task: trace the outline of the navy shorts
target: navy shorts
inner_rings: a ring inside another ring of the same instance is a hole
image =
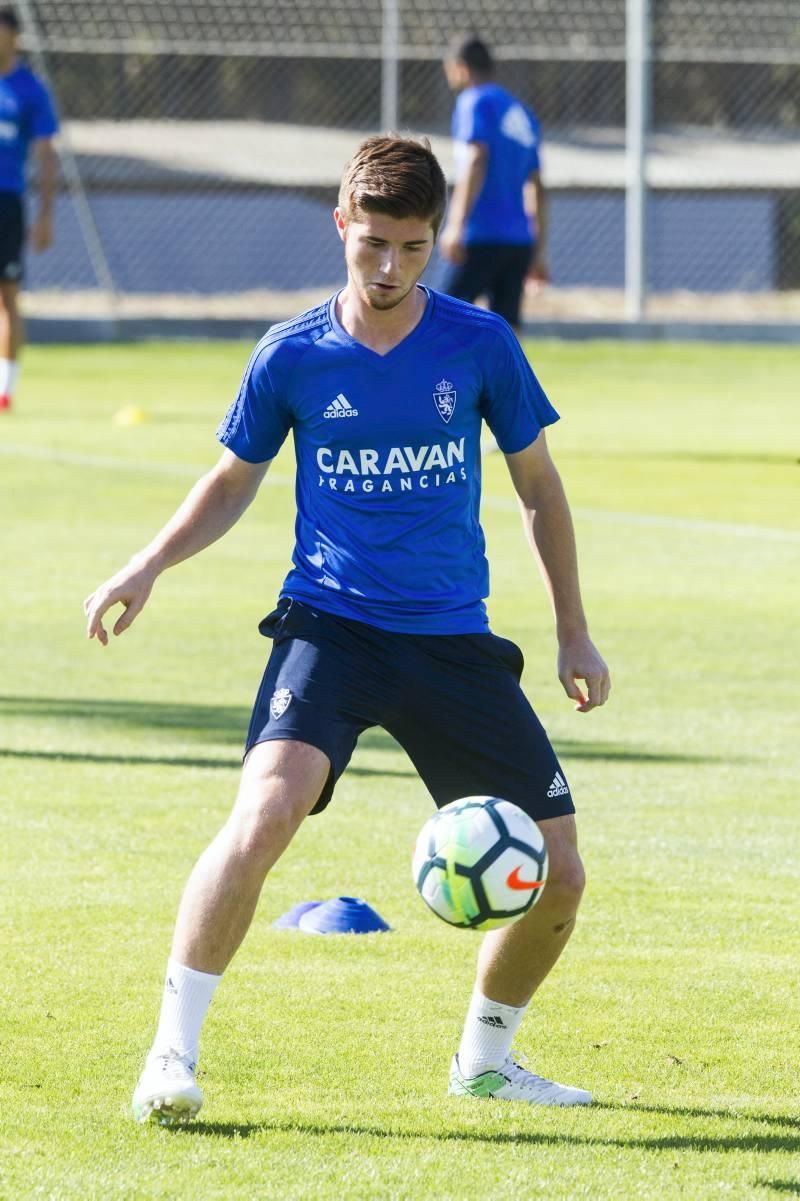
[[[490,633],[454,635],[417,635],[389,632],[361,622],[345,619],[284,597],[258,628],[275,642],[254,706],[245,750],[265,740],[300,740],[321,749],[331,762],[330,776],[312,813],[323,811],[331,799],[337,778],[344,772],[362,732],[378,725],[401,743],[438,807],[468,795],[494,795],[514,802],[537,821],[575,812],[566,778],[548,738],[519,684],[524,660],[515,643]]]
[[[23,199],[15,192],[0,191],[0,283],[16,283],[22,281],[23,271],[23,249],[25,233]]]
[[[465,263],[450,265],[441,290],[454,297],[472,303],[480,296],[486,296],[491,310],[501,316],[513,326],[520,325],[520,312],[525,280],[533,258],[534,247],[530,244],[488,243],[476,243],[465,246]]]

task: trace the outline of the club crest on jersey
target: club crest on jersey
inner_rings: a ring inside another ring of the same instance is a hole
[[[449,423],[453,415],[456,403],[456,393],[454,389],[453,384],[445,379],[443,379],[436,385],[433,397],[436,408],[441,418],[447,423]]]
[[[277,720],[285,713],[292,699],[292,694],[289,688],[279,688],[274,693],[270,702],[270,712],[273,718]]]

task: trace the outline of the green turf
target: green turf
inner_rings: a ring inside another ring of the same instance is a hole
[[[550,343],[528,349],[564,420],[550,435],[575,510],[585,596],[596,640],[613,666],[613,703],[588,717],[574,714],[555,680],[550,613],[522,540],[501,456],[487,460],[485,520],[493,571],[492,624],[525,647],[527,688],[562,754],[577,801],[589,886],[572,946],[533,1004],[518,1041],[537,1070],[594,1090],[598,1104],[586,1111],[542,1111],[447,1099],[447,1071],[471,985],[477,938],[439,924],[416,896],[410,879],[411,846],[431,804],[401,752],[379,732],[366,736],[328,814],[308,823],[268,883],[254,928],[218,992],[204,1033],[202,1063],[206,1108],[191,1132],[138,1127],[129,1118],[130,1093],[154,1027],[173,915],[188,870],[229,809],[248,712],[268,647],[255,631],[285,572],[292,534],[291,450],[284,451],[250,513],[222,543],[164,576],[135,628],[105,651],[84,639],[81,598],[153,534],[217,451],[212,433],[236,388],[247,346],[205,345],[30,349],[17,411],[0,422],[2,600],[0,632],[0,918],[0,1199],[276,1198],[323,1199],[514,1197],[695,1199],[800,1196],[800,1110],[798,1087],[797,622],[800,540],[796,349]],[[366,897],[395,927],[391,935],[327,939],[271,930],[270,922],[297,900],[343,893]],[[112,414],[129,403],[144,407],[150,420],[128,429],[113,425]]]

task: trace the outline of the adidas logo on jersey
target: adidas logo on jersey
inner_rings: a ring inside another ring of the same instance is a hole
[[[532,148],[536,143],[535,132],[523,107],[518,104],[514,104],[506,112],[501,122],[500,129],[504,136],[526,148]]]
[[[358,416],[358,410],[351,405],[344,394],[340,393],[323,412],[323,418],[334,418],[353,417]]]
[[[568,794],[569,790],[565,780],[559,772],[556,772],[552,783],[546,794],[548,798],[556,798]]]

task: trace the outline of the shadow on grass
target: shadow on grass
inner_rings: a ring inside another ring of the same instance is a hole
[[[206,736],[217,742],[243,743],[250,719],[250,710],[242,706],[145,701],[112,700],[99,698],[84,699],[68,698],[0,696],[0,716],[27,717],[34,719],[66,719],[101,723],[106,727],[123,726],[132,728],[180,731],[198,737]]]
[[[661,1114],[676,1117],[716,1118],[724,1120],[753,1122],[800,1131],[800,1120],[796,1115],[782,1114],[756,1113],[726,1109],[689,1106],[677,1106],[659,1105],[636,1102],[607,1102],[595,1100],[591,1106],[592,1111],[603,1110],[642,1113]]]
[[[0,696],[0,716],[25,717],[32,719],[62,719],[101,723],[105,726],[178,733],[191,739],[243,746],[250,718],[250,710],[242,706],[146,701]],[[610,743],[560,739],[555,742],[556,751],[568,762],[572,759],[641,763],[712,763],[718,761],[715,757],[671,752],[647,751]],[[173,756],[109,755],[92,752],[64,751],[0,750],[0,755],[82,762],[158,765],[185,767],[230,768],[239,766],[240,759],[205,758],[201,756]],[[378,727],[366,730],[358,741],[362,750],[398,752],[402,749],[389,734]],[[414,775],[413,770],[379,772],[351,766],[348,771],[356,774]]]
[[[553,745],[558,755],[568,764],[570,760],[583,759],[620,762],[666,764],[670,763],[691,764],[745,762],[743,758],[729,755],[716,756],[664,751],[647,751],[609,743],[580,741],[567,739],[553,739]]]
[[[777,1192],[794,1195],[800,1195],[800,1180],[761,1179],[757,1179],[754,1183],[759,1187],[773,1190]]]
[[[0,759],[7,758],[102,765],[113,764],[128,766],[160,766],[231,770],[241,769],[241,758],[219,759],[170,756],[154,756],[102,754],[90,752],[43,751],[0,748]],[[401,770],[362,767],[357,765],[350,765],[347,770],[348,774],[359,776],[374,776],[409,777],[414,775],[413,769]]]
[[[746,1151],[759,1153],[800,1151],[800,1135],[776,1134],[701,1135],[681,1134],[656,1136],[610,1137],[535,1131],[491,1132],[464,1129],[440,1131],[405,1129],[390,1129],[357,1123],[347,1124],[316,1122],[271,1121],[238,1124],[234,1123],[198,1121],[184,1127],[169,1128],[172,1132],[189,1136],[208,1136],[214,1138],[243,1139],[261,1134],[284,1133],[325,1137],[339,1135],[404,1140],[470,1142],[516,1145],[553,1145],[610,1147],[654,1151],[666,1150],[677,1151],[683,1150],[719,1153]],[[761,1121],[761,1117],[750,1115],[749,1120]],[[680,1114],[681,1110],[673,1111],[665,1109],[665,1113]]]
[[[693,451],[681,449],[668,450],[638,449],[604,450],[600,455],[594,450],[574,449],[560,452],[574,458],[591,458],[594,463],[601,459],[620,461],[644,461],[670,463],[685,463],[756,466],[796,466],[798,462],[796,454],[783,452]]]

